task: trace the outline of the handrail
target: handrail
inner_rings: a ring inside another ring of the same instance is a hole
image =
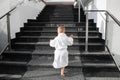
[[[19,3],[13,8],[6,13],[2,16],[0,18],[1,19],[5,17],[6,15],[7,17],[7,26],[8,38],[8,42],[0,53],[0,56],[8,47],[8,45],[10,49],[11,47],[10,48],[11,44],[10,38],[11,40],[10,33],[10,17],[9,17],[11,12],[15,10],[16,9],[18,5],[20,5],[24,3],[24,0],[23,1]]]
[[[117,23],[120,27],[120,22],[115,16],[110,13],[111,12],[106,11],[106,13]]]
[[[119,69],[119,67],[117,63],[116,63],[114,58],[113,55],[109,49],[107,45],[105,46],[107,50],[111,56],[111,57],[113,60],[113,61],[118,69]]]
[[[85,11],[85,8],[83,4],[82,0],[79,0],[81,4],[84,11]]]
[[[104,12],[108,15],[120,26],[120,21],[112,14],[108,11],[106,10],[96,10],[98,9],[94,10],[85,10],[85,6],[83,4],[82,0],[80,0],[80,2],[84,11],[88,13],[89,12]]]
[[[86,10],[84,11],[88,13],[91,12],[104,12],[108,15],[120,26],[120,21],[112,14],[108,11],[106,10]]]
[[[120,28],[120,21],[112,14],[108,11],[106,10],[97,10],[99,9],[93,10],[84,10],[84,5],[82,5],[83,9],[86,14],[86,20],[87,18],[86,23],[87,21],[86,26],[86,39],[87,37],[86,42],[86,52],[87,50],[87,45],[88,47],[87,43],[88,41],[87,42],[88,38],[88,29],[87,31],[88,27],[88,22],[89,24],[87,17],[88,19],[88,13],[91,12],[105,12],[106,14],[106,25],[107,23],[107,19],[109,15],[115,22],[116,24],[117,22],[117,24]],[[113,57],[113,55],[110,51],[107,45],[104,46],[107,48],[107,49],[109,53],[113,59],[113,60],[117,68],[119,69],[119,67],[117,63],[116,63],[114,58]],[[83,4],[82,1],[81,4]],[[107,29],[107,24],[106,27]]]
[[[6,13],[1,17],[0,18],[1,19],[11,12],[17,8],[15,6],[14,8]]]
[[[97,10],[99,9],[93,10],[85,10],[85,8],[81,0],[80,1],[84,11],[86,14],[85,13],[86,17],[86,40],[85,44],[86,42],[85,51],[88,51],[88,23],[89,25],[88,17],[88,13],[91,12],[100,12],[98,13],[103,12],[105,12],[106,16],[106,31],[107,29],[108,25],[107,27],[108,16],[109,16],[116,22],[114,23],[118,23],[117,24],[120,28],[120,21],[112,14],[108,11],[106,10]],[[119,70],[120,70],[118,64],[116,63],[112,53],[110,51],[107,45],[105,44],[105,46],[107,49],[113,60],[115,64],[118,69]],[[105,36],[107,34],[107,30],[105,33],[106,33]],[[106,42],[107,37],[106,39],[105,37],[105,42]]]
[[[47,3],[43,0],[41,0],[42,2],[46,4]]]
[[[17,5],[12,9],[6,13],[2,16],[0,18],[1,19],[11,12],[17,8],[17,6],[22,4],[23,3],[25,2],[23,1]]]
[[[4,48],[0,53],[0,55],[6,50],[9,44],[10,43],[6,44],[6,46]]]

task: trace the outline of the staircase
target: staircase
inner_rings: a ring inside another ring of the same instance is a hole
[[[101,38],[102,34],[97,30],[100,30],[96,27],[96,23],[94,23],[94,20],[89,20],[89,34],[88,41],[89,39],[88,46],[88,51],[90,52],[84,52],[85,50],[85,24],[86,18],[84,14],[84,12],[81,8],[81,21],[80,23],[76,22],[78,21],[78,10],[72,6],[68,5],[47,5],[44,10],[40,13],[36,19],[37,20],[29,19],[20,30],[20,32],[16,33],[16,38],[12,40],[12,50],[10,51],[6,51],[1,55],[0,66],[0,79],[5,79],[9,80],[11,79],[32,80],[38,80],[36,79],[43,80],[62,80],[59,76],[59,70],[56,70],[52,68],[53,56],[54,48],[49,47],[49,40],[54,38],[57,34],[57,25],[64,25],[66,28],[66,34],[68,35],[72,34],[75,36],[74,39],[74,44],[68,48],[69,54],[69,65],[66,70],[66,75],[65,80],[97,80],[95,79],[102,80],[119,80],[120,74],[112,58],[109,53],[105,51],[105,41]]]

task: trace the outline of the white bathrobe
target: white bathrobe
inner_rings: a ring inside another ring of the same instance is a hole
[[[59,68],[66,67],[68,64],[68,54],[67,47],[73,44],[73,38],[66,36],[66,34],[65,33],[61,33],[59,34],[58,35],[58,36],[54,38],[54,39],[50,41],[50,45],[51,47],[55,47],[56,51],[55,49],[54,55],[54,59],[53,66],[55,68]]]

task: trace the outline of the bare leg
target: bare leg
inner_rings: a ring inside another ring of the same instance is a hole
[[[64,77],[65,76],[64,72],[65,70],[64,66],[62,69],[61,67],[61,76]]]

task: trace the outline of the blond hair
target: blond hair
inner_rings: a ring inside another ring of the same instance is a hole
[[[57,31],[58,29],[58,33],[64,33],[65,31],[65,27],[63,26],[58,26]]]

